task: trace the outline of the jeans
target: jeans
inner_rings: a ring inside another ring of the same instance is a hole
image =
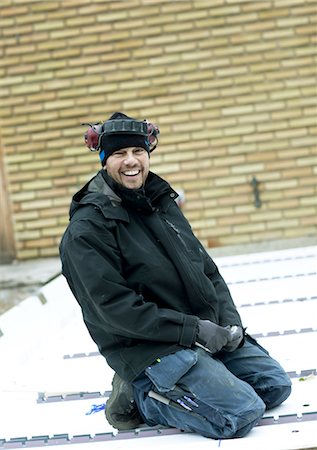
[[[223,351],[213,355],[200,348],[185,349],[161,358],[149,367],[133,382],[134,396],[136,403],[144,421],[151,426],[159,425],[175,427],[187,431],[193,431],[210,438],[219,439],[243,437],[256,425],[266,409],[272,408],[283,402],[289,395],[291,391],[291,382],[288,376],[279,364],[269,356],[265,350],[257,344],[246,340],[243,346],[231,353]]]

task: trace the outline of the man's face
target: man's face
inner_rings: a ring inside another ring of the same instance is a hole
[[[129,189],[137,189],[143,186],[148,175],[149,171],[149,155],[147,151],[140,147],[129,147],[123,149],[117,150],[108,157],[104,168],[106,169],[108,174],[118,183]]]

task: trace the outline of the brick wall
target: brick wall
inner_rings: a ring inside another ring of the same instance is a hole
[[[152,168],[179,189],[185,190],[186,204],[184,211],[197,235],[207,247],[316,235],[317,202],[316,125],[316,34],[317,0],[202,0],[180,1],[150,0],[95,1],[85,0],[35,1],[25,0],[2,0],[0,10],[0,125],[12,208],[17,255],[19,259],[56,255],[60,237],[68,222],[68,206],[72,195],[99,167],[98,156],[90,153],[83,145],[81,122],[105,119],[114,111],[120,110],[140,119],[147,118],[160,125],[161,132],[160,144],[152,157]],[[251,180],[254,175],[259,182],[261,208],[255,208]]]

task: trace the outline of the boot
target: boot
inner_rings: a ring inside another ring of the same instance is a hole
[[[133,392],[132,385],[122,380],[116,372],[112,381],[112,391],[106,404],[105,413],[107,419],[110,425],[119,430],[126,430],[135,428],[144,422],[141,417],[133,398]]]

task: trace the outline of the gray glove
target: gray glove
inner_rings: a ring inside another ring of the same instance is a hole
[[[231,341],[231,335],[230,330],[220,326],[208,320],[199,320],[198,325],[199,329],[196,340],[196,344],[202,346],[213,354],[219,351]]]
[[[224,327],[230,331],[232,340],[226,344],[223,348],[223,350],[230,352],[232,352],[237,349],[243,339],[244,335],[244,333],[243,329],[239,326],[228,326]]]

